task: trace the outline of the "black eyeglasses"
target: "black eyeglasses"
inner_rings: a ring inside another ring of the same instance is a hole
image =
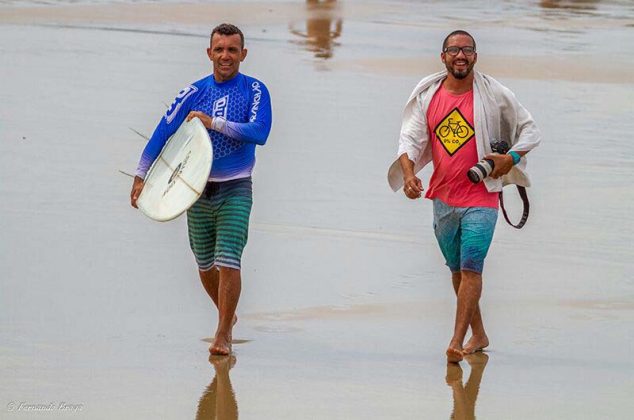
[[[447,53],[452,56],[457,56],[461,50],[463,52],[465,56],[470,56],[474,55],[475,51],[475,48],[471,46],[459,47],[455,46],[451,46],[444,49],[444,52]]]

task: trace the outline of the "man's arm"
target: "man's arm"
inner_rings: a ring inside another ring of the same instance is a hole
[[[494,168],[490,175],[492,178],[496,179],[502,176],[507,174],[511,170],[514,165],[513,158],[510,153],[504,154],[490,154],[485,156],[485,159],[489,159],[493,160],[494,164]],[[521,157],[528,153],[528,151],[513,151]]]
[[[516,153],[521,158],[541,143],[541,134],[528,110],[518,101],[512,91],[504,87],[503,92],[504,101],[510,105],[506,109],[515,110],[513,114],[515,125],[512,129],[514,136],[510,152],[504,155],[491,154],[484,157],[494,161],[494,169],[491,174],[492,178],[496,179],[508,173],[514,165],[512,156],[509,154],[512,152]]]
[[[198,90],[193,84],[182,90],[181,90],[170,107],[160,121],[142,153],[135,175],[140,178],[144,179],[147,172],[154,161],[158,156],[169,138],[175,133],[191,109],[191,105],[194,101],[193,98]]]
[[[267,88],[261,83],[255,81],[250,85],[251,93],[251,101],[248,112],[249,118],[249,122],[233,122],[221,117],[211,117],[202,112],[196,111],[190,112],[186,119],[188,121],[195,117],[199,118],[207,128],[221,133],[231,138],[248,143],[254,143],[260,145],[265,144],[271,129],[272,119],[272,115],[270,97]]]
[[[415,162],[423,151],[428,138],[426,116],[423,110],[421,99],[419,95],[416,99],[413,104],[408,104],[404,112],[403,121],[399,138],[398,158],[403,176],[403,190],[407,197],[411,199],[420,198],[423,191],[422,182],[415,174]]]
[[[420,179],[415,176],[414,169],[415,163],[411,160],[410,160],[407,154],[403,152],[403,154],[399,156],[399,163],[401,167],[403,174],[404,185],[403,189],[407,197],[411,199],[416,199],[421,197],[423,190],[422,183]]]
[[[412,103],[408,103],[404,111],[399,140],[398,154],[399,158],[406,153],[411,161],[416,162],[426,146],[428,139],[428,134],[426,116],[423,110],[422,102],[419,95]]]
[[[171,106],[158,124],[152,136],[146,145],[142,153],[137,168],[130,195],[131,200],[131,204],[134,208],[138,208],[136,203],[144,185],[144,179],[149,169],[160,153],[170,136],[175,133],[187,114],[193,102],[192,98],[198,89],[192,85],[180,91]]]

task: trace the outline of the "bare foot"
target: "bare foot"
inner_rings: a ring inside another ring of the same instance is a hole
[[[231,345],[232,340],[231,335],[217,334],[212,345],[210,346],[209,350],[212,355],[230,355],[232,346]]]
[[[469,340],[465,346],[463,350],[463,354],[470,354],[481,351],[489,345],[488,337],[486,335],[482,336],[472,336]]]
[[[450,345],[446,352],[447,360],[450,363],[457,363],[463,360],[463,356],[462,349],[453,347]]]

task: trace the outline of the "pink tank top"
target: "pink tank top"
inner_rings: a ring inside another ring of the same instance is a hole
[[[473,114],[473,90],[460,95],[451,94],[442,85],[433,96],[426,115],[428,124],[429,136],[432,143],[433,171],[425,198],[431,199],[438,198],[450,206],[459,207],[487,207],[498,208],[498,193],[489,193],[483,182],[474,185],[466,175],[468,170],[478,161]]]

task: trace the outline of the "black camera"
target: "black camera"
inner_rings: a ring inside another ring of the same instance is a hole
[[[483,159],[472,167],[467,173],[469,180],[475,184],[480,182],[490,175],[494,168],[494,161],[490,159]],[[491,148],[494,153],[502,154],[506,154],[510,148],[508,144],[504,141],[495,141],[490,143]]]

